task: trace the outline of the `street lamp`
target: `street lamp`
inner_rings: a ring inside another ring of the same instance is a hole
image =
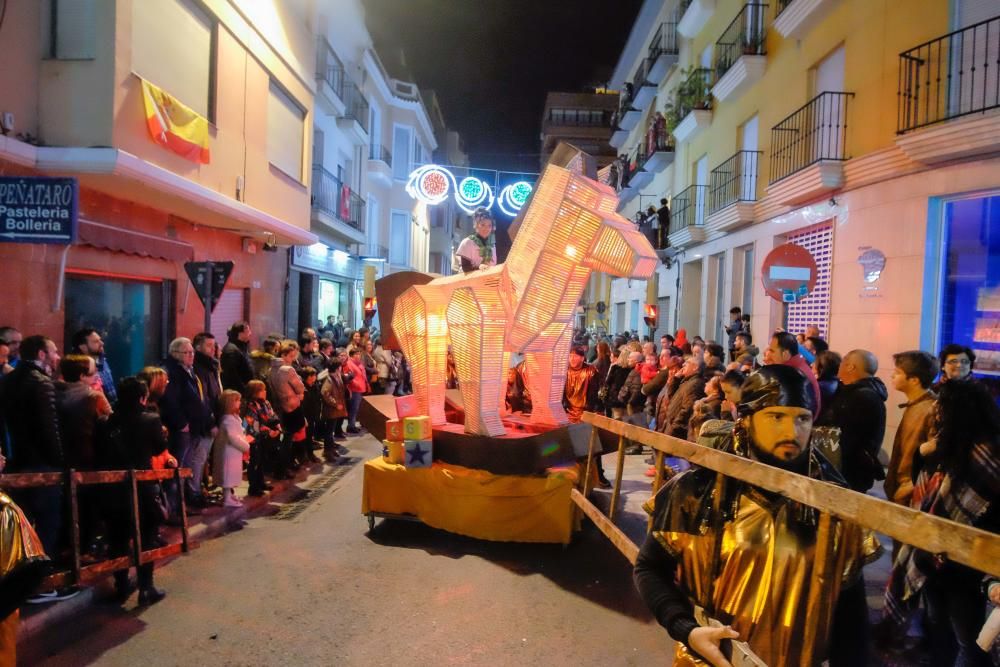
[[[649,328],[649,333],[650,339],[652,339],[658,320],[658,306],[653,304],[646,304],[644,308],[644,320]]]

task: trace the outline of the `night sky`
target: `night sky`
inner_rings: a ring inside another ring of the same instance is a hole
[[[473,167],[537,171],[540,126],[546,92],[575,90],[607,83],[643,0],[364,0],[368,25],[380,56],[394,76],[394,48],[404,50],[407,66],[419,87],[436,91],[447,124],[462,136]]]

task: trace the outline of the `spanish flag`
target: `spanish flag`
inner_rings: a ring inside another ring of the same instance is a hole
[[[143,95],[147,126],[151,136],[154,141],[190,161],[202,164],[209,164],[210,158],[208,128],[208,121],[167,93],[147,81],[142,80]]]

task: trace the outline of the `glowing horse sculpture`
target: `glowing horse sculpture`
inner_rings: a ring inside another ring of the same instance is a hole
[[[533,400],[532,423],[562,426],[568,422],[562,403],[574,313],[592,270],[635,279],[650,278],[658,262],[654,249],[635,225],[615,212],[619,201],[611,188],[583,175],[588,156],[565,145],[559,154],[573,153],[564,167],[549,162],[520,218],[520,226],[506,263],[484,270],[434,279],[428,284],[410,287],[396,299],[391,325],[411,365],[414,393],[422,414],[429,415],[433,424],[444,424],[447,347],[451,344],[464,405],[466,432],[497,437],[506,433],[502,420],[510,354],[523,353]]]

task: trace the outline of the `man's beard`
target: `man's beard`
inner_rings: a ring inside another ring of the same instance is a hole
[[[753,457],[759,461],[768,465],[789,471],[801,474],[805,474],[808,470],[809,452],[808,446],[804,449],[793,459],[784,459],[777,457],[770,453],[763,452],[756,444],[751,437],[751,449]]]

